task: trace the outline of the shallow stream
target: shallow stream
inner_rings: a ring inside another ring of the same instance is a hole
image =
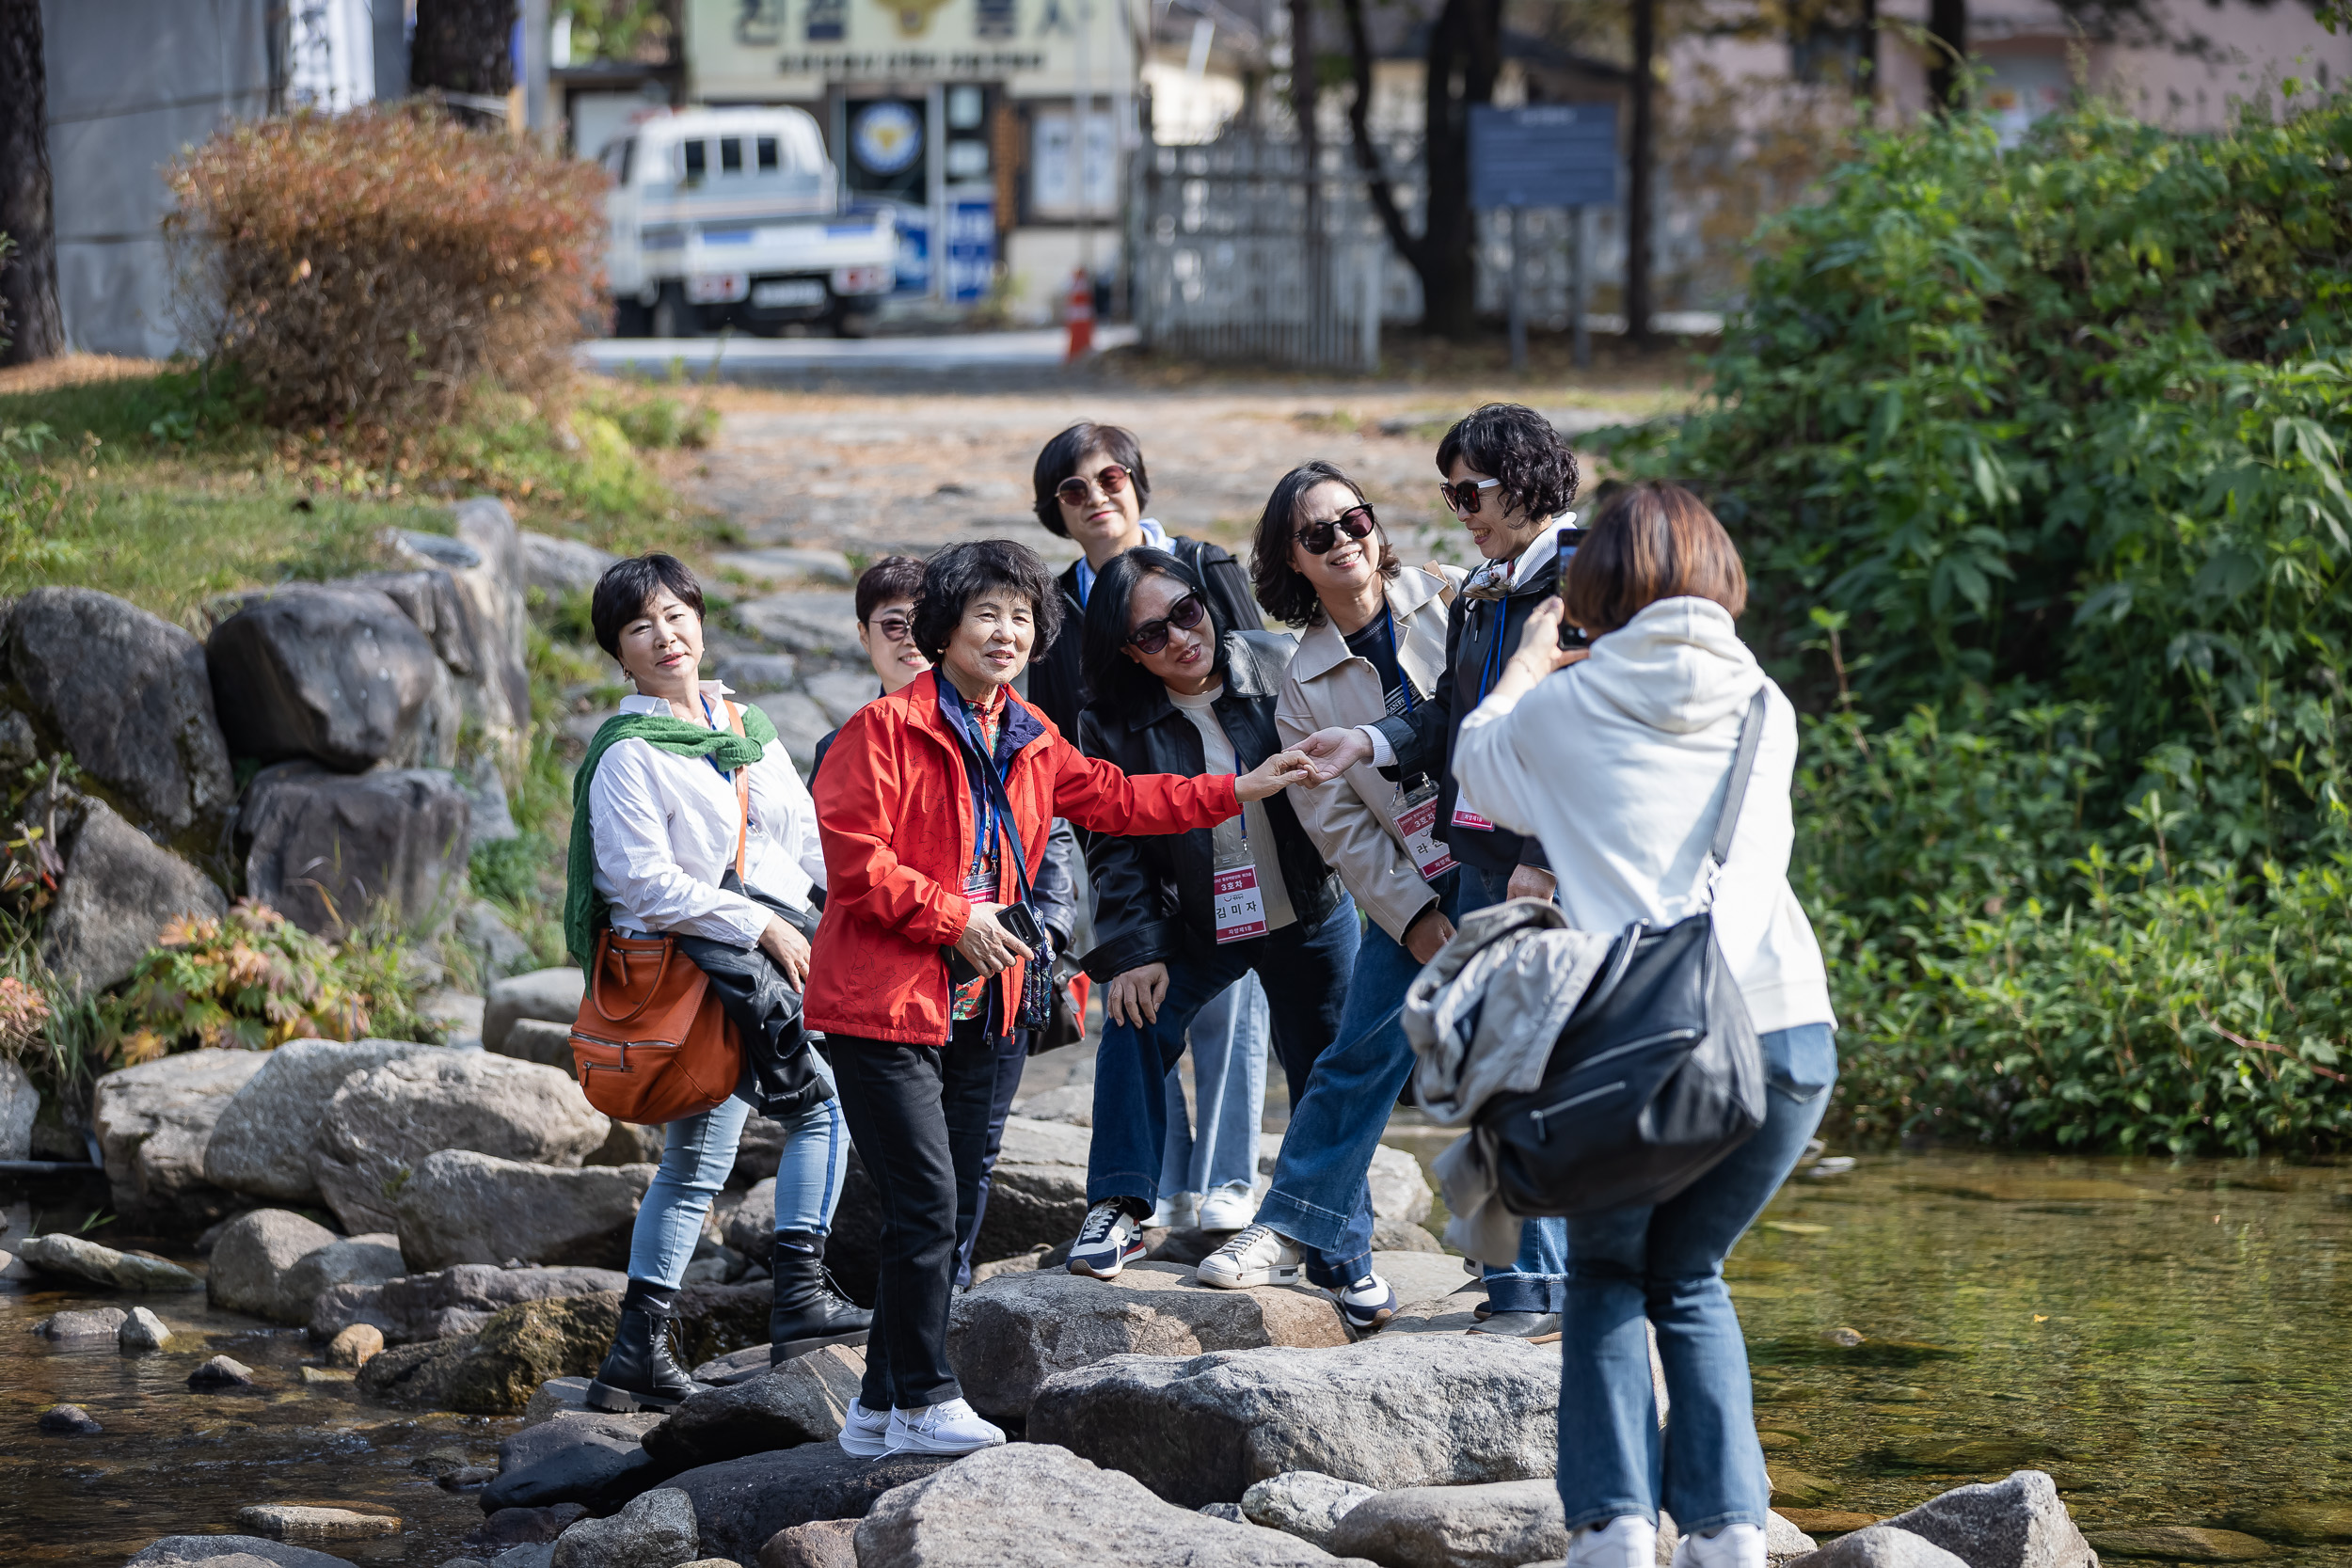
[[[1886,1515],[1960,1482],[2031,1466],[2052,1470],[2086,1528],[2230,1524],[2261,1531],[2261,1515],[2284,1505],[2329,1505],[2352,1521],[2352,1411],[2344,1397],[2352,1336],[2352,1169],[2266,1162],[2194,1163],[1932,1153],[1865,1158],[1851,1175],[1793,1180],[1727,1266],[1756,1365],[1758,1423],[1783,1486],[1819,1483],[1812,1507]],[[332,1550],[356,1561],[438,1568],[481,1516],[472,1496],[441,1491],[433,1477],[457,1465],[489,1463],[513,1420],[412,1414],[362,1402],[348,1385],[305,1386],[299,1368],[316,1357],[304,1334],[207,1309],[201,1296],[148,1298],[179,1337],[161,1354],[125,1357],[110,1342],[56,1347],[27,1332],[34,1322],[66,1307],[130,1305],[132,1298],[0,1285],[0,1561],[112,1564],[158,1535],[230,1529],[238,1507],[269,1501],[384,1506],[408,1521],[405,1536]],[[6,1192],[4,1248],[40,1212],[42,1228],[70,1227],[103,1192]],[[256,1370],[260,1392],[204,1396],[183,1386],[194,1366],[222,1352]],[[39,1412],[60,1400],[83,1404],[106,1429],[93,1437],[45,1437],[35,1432]],[[2281,1540],[2270,1561],[2297,1568],[2352,1561],[2352,1544],[2294,1545]],[[1394,1141],[1426,1155],[1441,1145],[1402,1129]],[[143,1244],[108,1225],[91,1234],[116,1246]]]

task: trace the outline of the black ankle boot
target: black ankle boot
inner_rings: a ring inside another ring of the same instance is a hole
[[[679,1364],[674,1340],[677,1296],[676,1291],[631,1278],[622,1301],[616,1339],[587,1391],[586,1402],[596,1409],[622,1413],[644,1409],[666,1411],[708,1386],[695,1382]]]
[[[776,1364],[827,1345],[864,1346],[867,1341],[873,1314],[847,1299],[823,1266],[824,1236],[804,1232],[778,1232],[771,1262],[773,1291],[771,1323],[771,1365]]]

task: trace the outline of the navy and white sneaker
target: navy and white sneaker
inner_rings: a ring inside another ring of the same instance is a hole
[[[1375,1273],[1369,1273],[1352,1284],[1332,1291],[1333,1295],[1350,1327],[1359,1333],[1376,1332],[1394,1316],[1398,1306],[1398,1298],[1391,1286]]]
[[[1116,1278],[1126,1264],[1146,1253],[1141,1223],[1126,1210],[1121,1200],[1114,1199],[1093,1204],[1067,1258],[1069,1273],[1104,1279]]]

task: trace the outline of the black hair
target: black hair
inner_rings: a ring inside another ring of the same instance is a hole
[[[1462,458],[1477,472],[1500,480],[1502,496],[1518,504],[1524,517],[1537,525],[1565,511],[1577,496],[1581,475],[1575,456],[1553,425],[1536,410],[1521,404],[1496,403],[1483,405],[1454,424],[1440,440],[1436,460],[1440,475],[1450,477],[1455,459]]]
[[[1353,492],[1359,503],[1370,504],[1361,487],[1335,465],[1316,459],[1295,468],[1279,481],[1265,505],[1253,538],[1250,568],[1256,602],[1275,618],[1295,627],[1319,624],[1326,616],[1312,583],[1291,562],[1290,546],[1295,537],[1298,510],[1305,495],[1320,483],[1338,483]],[[1375,528],[1378,573],[1391,580],[1401,573],[1401,563],[1383,529]]]
[[[592,594],[591,622],[596,640],[607,654],[618,658],[618,641],[625,626],[644,614],[648,602],[658,591],[665,588],[694,610],[698,620],[705,615],[704,593],[696,578],[683,562],[669,554],[657,552],[615,562],[599,578]]]
[[[1121,427],[1081,420],[1054,436],[1041,451],[1032,469],[1036,514],[1042,526],[1057,536],[1068,538],[1056,492],[1057,485],[1076,473],[1079,462],[1091,451],[1099,447],[1131,474],[1138,508],[1149,504],[1151,489],[1138,441],[1133,433]]]
[[[889,555],[875,562],[860,575],[854,592],[855,613],[859,624],[866,624],[880,606],[917,597],[923,585],[924,562],[904,555]]]
[[[1043,562],[1029,547],[1009,540],[989,540],[952,545],[931,556],[926,563],[912,619],[912,633],[917,650],[937,665],[971,600],[993,589],[1008,588],[1031,600],[1036,634],[1030,657],[1040,657],[1050,647],[1061,626],[1061,595]]]
[[[1133,595],[1147,578],[1162,575],[1180,583],[1204,605],[1218,670],[1225,666],[1224,628],[1213,600],[1199,578],[1176,555],[1150,546],[1138,546],[1115,556],[1102,567],[1089,593],[1084,620],[1081,662],[1091,707],[1116,708],[1149,701],[1162,684],[1155,675],[1126,656]]]

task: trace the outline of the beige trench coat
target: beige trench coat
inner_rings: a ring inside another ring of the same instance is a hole
[[[1434,899],[1409,855],[1394,818],[1404,803],[1400,788],[1367,762],[1318,787],[1293,786],[1289,796],[1303,826],[1359,904],[1390,936],[1402,943],[1406,928]],[[1278,700],[1276,719],[1283,745],[1292,745],[1319,729],[1373,723],[1388,715],[1379,675],[1371,662],[1351,653],[1339,630],[1327,619],[1303,631]],[[1427,701],[1444,669],[1449,607],[1466,574],[1452,567],[1406,568],[1387,586],[1388,602],[1399,633],[1398,662],[1418,701]]]

